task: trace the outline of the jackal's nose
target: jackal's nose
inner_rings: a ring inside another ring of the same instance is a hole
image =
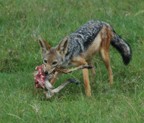
[[[43,72],[46,74],[44,75],[48,75],[48,71]]]

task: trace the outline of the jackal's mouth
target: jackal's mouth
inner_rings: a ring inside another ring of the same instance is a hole
[[[51,76],[50,75],[55,73],[55,69],[57,68],[52,68],[51,70],[45,71],[44,70],[44,74],[47,76]]]

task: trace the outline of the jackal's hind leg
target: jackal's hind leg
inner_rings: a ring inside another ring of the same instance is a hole
[[[101,35],[102,41],[100,51],[102,58],[108,71],[109,77],[109,81],[111,86],[113,83],[113,77],[112,70],[110,65],[110,61],[109,52],[110,44],[112,37],[112,32],[111,28],[108,27],[110,26],[105,26],[103,29],[102,33],[101,31]]]
[[[109,77],[109,82],[111,86],[113,83],[113,75],[110,63],[110,59],[109,54],[110,53],[106,52],[107,51],[102,49],[101,51],[101,55],[106,67],[108,71]]]

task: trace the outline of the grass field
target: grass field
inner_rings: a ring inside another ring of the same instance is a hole
[[[0,0],[0,88],[0,123],[80,123],[143,123],[144,119],[144,58],[143,54],[144,50],[144,8],[143,10],[144,0],[125,0],[120,1],[112,0],[58,0]],[[34,87],[33,76],[32,74],[36,65],[42,64],[41,51],[34,35],[40,35],[49,41],[50,44],[55,46],[64,36],[68,35],[90,19],[97,19],[105,21],[111,24],[120,35],[130,43],[133,52],[132,61],[128,66],[124,66],[120,55],[115,49],[111,47],[111,62],[114,75],[114,84],[112,88],[109,88],[107,72],[100,57],[96,56],[93,61],[96,67],[96,76],[93,78],[91,74],[92,97],[88,98],[85,96],[84,91],[82,76],[81,72],[61,76],[56,86],[62,82],[67,78],[73,77],[81,81],[80,85],[70,85],[49,101],[44,99],[43,90],[36,90]]]

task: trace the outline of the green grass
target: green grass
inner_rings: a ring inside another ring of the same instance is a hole
[[[144,2],[143,0],[129,0],[123,1],[107,0],[105,1],[93,0],[28,0],[0,0],[0,87],[1,85],[0,94],[0,123],[45,123],[43,122],[52,123],[58,122],[63,123],[142,123],[144,120],[144,62],[144,58],[143,54],[144,50],[144,34],[143,36],[144,28],[144,14],[143,10]],[[124,66],[121,58],[117,51],[111,47],[111,62],[114,75],[114,85],[110,88],[107,81],[107,72],[100,58],[97,55],[94,61],[96,68],[96,76],[93,78],[91,74],[92,98],[85,97],[82,76],[81,72],[61,76],[56,86],[62,82],[67,78],[74,77],[78,79],[82,83],[78,86],[74,85],[70,85],[50,100],[45,100],[42,90],[36,90],[34,87],[33,76],[32,74],[36,65],[42,64],[41,54],[39,46],[34,35],[40,35],[49,41],[50,44],[55,46],[61,39],[75,30],[90,19],[97,19],[109,22],[122,37],[128,41],[131,46],[133,53],[132,61],[128,66]]]

